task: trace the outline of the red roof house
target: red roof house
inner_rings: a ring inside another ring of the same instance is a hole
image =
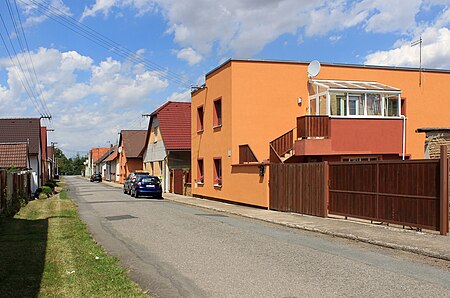
[[[29,168],[28,143],[0,143],[0,169],[8,169],[13,167],[15,168],[24,170]]]
[[[190,194],[187,187],[190,181],[191,140],[191,106],[190,102],[175,102],[169,101],[151,113],[147,136],[143,153],[144,169],[152,174],[162,178],[165,191],[169,191],[181,194]]]
[[[43,167],[42,156],[43,154],[41,138],[43,136],[39,118],[0,118],[0,143],[24,143],[28,144],[29,167],[32,173],[32,192],[35,192],[37,188],[41,185],[43,177]],[[45,133],[45,139],[46,137],[46,131]]]

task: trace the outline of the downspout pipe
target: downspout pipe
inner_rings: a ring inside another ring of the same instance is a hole
[[[402,160],[405,160],[405,156],[406,138],[406,117],[403,115],[401,115],[402,121],[403,119],[402,134]]]

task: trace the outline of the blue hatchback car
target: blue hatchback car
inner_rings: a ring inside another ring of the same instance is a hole
[[[145,175],[146,176],[141,176],[136,179],[133,183],[131,187],[131,196],[137,198],[140,196],[152,196],[157,198],[162,199],[162,187],[161,182],[159,178],[155,176]]]

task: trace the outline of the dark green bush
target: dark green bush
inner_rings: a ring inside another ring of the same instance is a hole
[[[41,189],[42,189],[42,193],[46,195],[48,197],[50,197],[53,193],[52,189],[48,186],[42,186]]]

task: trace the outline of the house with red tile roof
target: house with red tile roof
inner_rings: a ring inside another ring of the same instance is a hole
[[[180,194],[190,194],[191,142],[191,106],[190,102],[175,102],[169,101],[151,113],[146,141],[143,155],[144,161],[144,169],[153,175],[160,176],[163,182],[164,191],[168,191]]]
[[[118,182],[118,168],[120,171],[119,163],[118,146],[113,146],[111,145],[110,149],[101,156],[96,162],[96,167],[104,180],[116,182],[116,179]]]
[[[131,173],[143,169],[143,153],[145,141],[146,140],[147,130],[121,130],[119,138],[119,149],[118,147],[120,169],[119,178],[119,182],[123,183],[125,178]]]
[[[40,118],[0,118],[0,143],[28,143],[29,166],[31,173],[32,180],[31,187],[32,192],[35,192],[37,188],[41,186],[43,179],[42,175],[43,171],[42,154],[43,156],[41,139],[44,134],[41,129]],[[46,130],[45,135],[46,137]]]
[[[89,152],[87,159],[85,163],[86,167],[85,168],[85,176],[88,177],[95,173],[99,173],[96,169],[96,161],[104,154],[109,150],[109,147],[95,147],[97,148],[92,148]]]
[[[6,169],[15,168],[21,170],[26,170],[30,168],[30,161],[28,151],[28,143],[0,143],[0,169]]]

